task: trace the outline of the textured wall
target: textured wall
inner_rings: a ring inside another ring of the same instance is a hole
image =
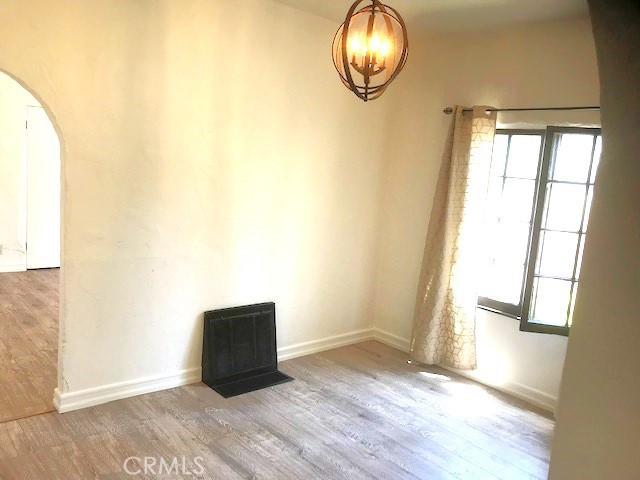
[[[64,177],[61,392],[69,392],[157,375],[165,375],[200,364],[202,311],[211,308],[271,300],[278,304],[279,343],[285,346],[369,327],[379,186],[386,118],[384,101],[366,105],[351,97],[340,83],[331,63],[329,46],[337,25],[276,3],[261,0],[173,1],[98,0],[89,2],[9,0],[0,4],[0,69],[10,72],[35,91],[51,113],[61,134]]]
[[[443,107],[458,104],[466,105],[483,104],[509,107],[580,105],[598,105],[599,87],[593,39],[588,18],[513,27],[482,32],[415,38],[403,88],[392,90],[388,99],[395,103],[393,140],[389,143],[381,203],[382,212],[374,306],[375,326],[405,340],[410,337],[416,296],[416,289],[430,210],[450,117],[442,114]],[[554,336],[519,332],[516,320],[482,311],[478,315],[478,370],[470,374],[480,381],[502,387],[552,408],[557,397],[566,348],[566,338]],[[566,114],[558,116],[526,114],[519,117],[500,115],[497,122],[550,124],[591,122],[595,118]]]

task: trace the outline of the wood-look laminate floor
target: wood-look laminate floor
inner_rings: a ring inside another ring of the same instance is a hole
[[[13,273],[0,273],[0,422],[21,418],[53,410],[52,398],[57,379],[58,311],[59,269],[48,269]]]
[[[225,400],[202,383],[127,399],[66,414],[49,413],[0,425],[0,479],[178,478],[353,479],[546,479],[553,420],[521,403],[441,369],[407,365],[405,354],[376,342],[369,342],[282,362],[281,369],[294,377],[296,381]],[[198,473],[200,464],[205,468],[202,475],[177,474],[157,476],[159,463],[170,465],[174,458],[189,471]],[[129,476],[124,469],[128,457],[127,469],[138,474],[147,462],[147,475]]]

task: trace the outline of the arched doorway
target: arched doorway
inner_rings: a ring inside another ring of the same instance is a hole
[[[61,179],[60,142],[54,126],[41,102],[15,79],[0,71],[0,364],[4,365],[0,373],[0,423],[53,410],[53,392],[57,384],[60,267],[61,263]]]

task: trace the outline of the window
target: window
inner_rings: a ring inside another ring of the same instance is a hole
[[[521,330],[567,335],[572,322],[573,308],[579,283],[580,268],[595,180],[601,149],[600,129],[547,127],[546,131],[532,130],[498,130],[494,143],[489,190],[487,261],[479,302],[479,306],[520,319]]]

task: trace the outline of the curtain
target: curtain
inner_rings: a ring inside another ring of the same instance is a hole
[[[472,112],[462,112],[463,108],[456,105],[453,121],[446,144],[427,233],[416,304],[411,347],[412,358],[421,363],[436,364],[463,369],[476,369],[475,313],[477,304],[479,271],[483,261],[482,224],[487,193],[492,150],[496,121],[496,112],[487,112],[484,106],[474,107]]]

